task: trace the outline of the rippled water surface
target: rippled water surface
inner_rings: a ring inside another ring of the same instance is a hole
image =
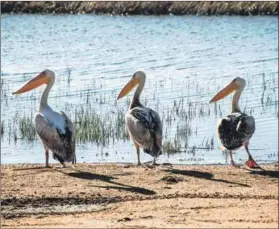
[[[226,158],[220,149],[216,133],[216,123],[219,118],[229,113],[232,95],[214,105],[209,103],[210,99],[224,86],[237,76],[245,78],[248,82],[240,100],[240,106],[243,111],[254,116],[256,121],[256,131],[250,142],[251,152],[260,163],[277,161],[278,149],[278,17],[208,17],[190,16],[186,17],[166,16],[133,16],[127,17],[111,16],[71,15],[56,16],[46,15],[5,15],[1,20],[1,115],[2,123],[1,149],[2,163],[37,162],[44,163],[44,150],[37,137],[31,141],[21,138],[19,131],[19,119],[34,116],[39,107],[39,97],[44,87],[18,96],[13,96],[11,92],[17,89],[27,80],[46,68],[52,69],[56,74],[56,82],[50,94],[49,103],[53,109],[66,111],[72,119],[76,120],[75,111],[89,107],[105,121],[113,121],[117,114],[126,112],[132,93],[116,103],[117,95],[136,70],[143,69],[148,76],[142,96],[143,103],[159,112],[164,124],[164,143],[179,144],[179,152],[160,156],[159,162],[183,163],[190,164],[226,163]],[[77,141],[77,162],[136,162],[135,148],[127,138],[116,138],[104,144],[91,141]],[[242,163],[248,158],[244,149],[239,149],[235,156],[236,161]],[[141,153],[142,162],[152,160],[149,155]]]

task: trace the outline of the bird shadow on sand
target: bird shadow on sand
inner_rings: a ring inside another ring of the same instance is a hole
[[[32,170],[46,170],[50,169],[44,166],[39,166],[41,167],[35,167],[27,168],[23,168],[13,169],[13,171],[17,171]]]
[[[244,169],[250,172],[250,174],[255,175],[259,175],[268,177],[273,178],[278,178],[279,180],[279,171],[277,170],[254,170],[246,169],[246,168]]]
[[[121,190],[130,192],[137,193],[145,195],[152,195],[156,194],[156,192],[152,190],[147,189],[139,187],[130,186],[117,183],[114,184],[120,185],[124,185],[122,186],[97,186],[97,185],[93,187],[101,188],[110,189],[112,189]]]
[[[110,183],[111,182],[115,183],[111,180],[118,179],[118,178],[112,176],[110,176],[99,174],[88,172],[86,172],[74,169],[77,172],[64,173],[67,175],[76,178],[87,180],[99,180]]]
[[[241,183],[229,181],[228,180],[218,179],[214,178],[214,176],[212,173],[196,171],[194,170],[186,170],[172,169],[168,169],[164,171],[178,175],[183,175],[198,178],[212,181],[236,185],[244,187],[250,187],[249,185]]]
[[[76,171],[75,172],[71,172],[69,173],[62,170],[57,170],[57,171],[62,173],[71,177],[88,180],[97,180],[101,181],[106,182],[113,185],[104,186],[92,185],[90,186],[93,187],[109,189],[114,189],[132,192],[141,194],[146,195],[152,195],[156,194],[156,192],[152,190],[143,188],[141,187],[137,187],[124,184],[117,182],[112,181],[119,178],[116,177],[99,174],[89,172],[81,171],[76,169],[72,169]]]

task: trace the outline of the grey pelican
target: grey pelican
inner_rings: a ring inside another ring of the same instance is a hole
[[[236,166],[232,156],[232,151],[244,146],[246,151],[248,155],[248,160],[246,163],[247,166],[251,168],[260,168],[251,155],[248,148],[250,138],[252,137],[255,131],[255,121],[253,116],[249,116],[242,112],[241,111],[238,105],[238,102],[242,92],[246,84],[246,82],[243,78],[237,77],[228,85],[213,97],[210,103],[219,101],[220,100],[235,91],[232,102],[231,114],[223,118],[218,122],[217,127],[218,136],[224,149],[226,149],[229,153],[232,165]]]
[[[75,144],[74,129],[72,121],[68,117],[65,113],[61,111],[60,113],[53,110],[47,103],[48,95],[55,81],[55,73],[49,70],[45,70],[37,76],[29,81],[13,94],[19,94],[27,92],[44,84],[47,85],[43,92],[40,100],[40,104],[39,111],[35,117],[35,128],[37,133],[43,144],[45,151],[45,159],[46,167],[49,167],[49,149],[53,154],[53,158],[56,159],[65,167],[65,162],[69,162],[76,163],[75,148]]]
[[[125,116],[125,123],[130,137],[134,144],[136,148],[138,165],[141,165],[140,158],[140,147],[143,148],[144,152],[149,154],[154,157],[153,165],[156,165],[155,161],[158,156],[162,153],[162,124],[158,113],[151,109],[142,105],[140,101],[140,95],[143,89],[145,84],[146,76],[143,71],[136,71],[133,76],[131,80],[126,84],[119,94],[117,100],[118,100],[128,94],[134,87],[138,85],[138,86],[135,92],[128,111]]]

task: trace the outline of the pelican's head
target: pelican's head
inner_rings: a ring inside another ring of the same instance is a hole
[[[246,83],[246,82],[243,78],[239,77],[237,77],[228,85],[224,88],[211,99],[210,103],[215,102],[216,102],[227,96],[233,92],[239,89],[243,89],[245,87]]]
[[[136,71],[133,75],[131,80],[126,84],[119,94],[117,100],[123,97],[129,93],[132,89],[140,83],[140,82],[145,81],[146,76],[144,72],[142,71]]]
[[[53,83],[55,79],[55,75],[53,71],[49,70],[45,69],[47,70],[45,70],[35,77],[22,86],[22,87],[15,92],[12,93],[15,94],[20,94],[26,92],[27,92],[42,85],[43,84],[48,84],[51,80]]]

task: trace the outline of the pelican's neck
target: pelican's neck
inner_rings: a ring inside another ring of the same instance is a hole
[[[50,80],[46,87],[41,96],[40,103],[40,111],[44,110],[42,109],[48,106],[47,101],[49,93],[54,83],[54,80]]]
[[[143,78],[140,78],[140,81],[138,86],[134,94],[132,101],[130,105],[130,109],[131,109],[138,106],[142,106],[141,102],[140,104],[140,100],[139,98],[144,87],[145,83],[145,77],[141,77]]]
[[[235,112],[241,112],[238,104],[241,94],[244,88],[245,87],[240,87],[240,88],[236,90],[234,96],[233,95],[232,106],[232,113]]]

